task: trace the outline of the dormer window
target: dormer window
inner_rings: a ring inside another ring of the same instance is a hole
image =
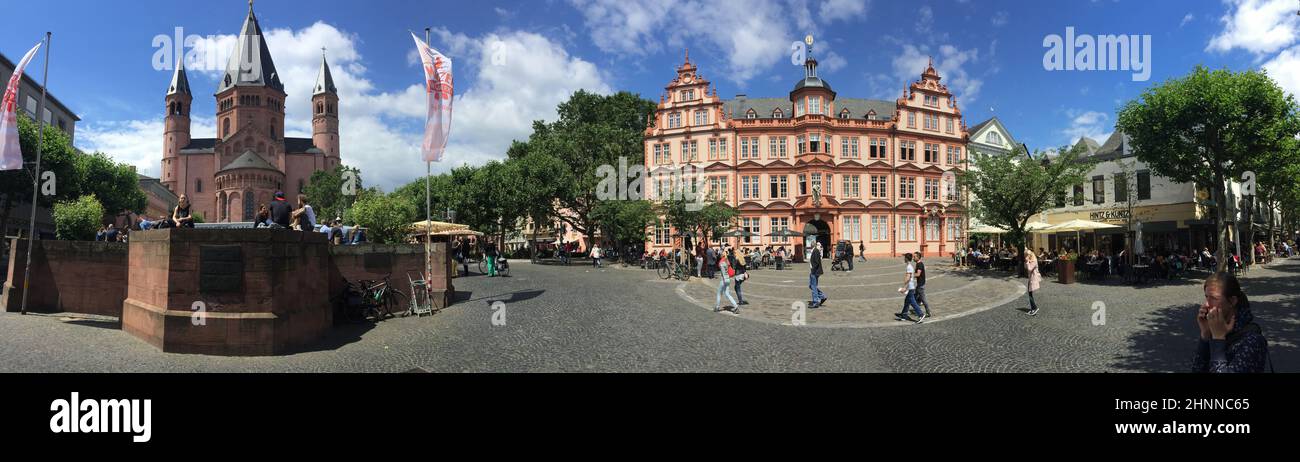
[[[869,120],[873,120],[876,119],[877,115],[875,111],[873,110],[869,110],[865,117]]]
[[[784,116],[783,111],[778,108],[773,110],[772,115],[773,118],[783,118]]]
[[[756,111],[752,110],[754,109],[749,109],[746,114],[746,118],[749,119],[756,119],[757,117]]]
[[[839,117],[841,119],[848,119],[850,115],[849,110],[845,109],[840,112]]]

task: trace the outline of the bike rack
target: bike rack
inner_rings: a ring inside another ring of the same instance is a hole
[[[435,313],[432,304],[426,280],[413,278],[410,273],[406,273],[411,289],[410,306],[405,315],[415,315],[419,317],[426,314],[431,315]]]

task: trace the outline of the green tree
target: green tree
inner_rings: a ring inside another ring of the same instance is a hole
[[[653,203],[645,200],[607,200],[598,202],[592,211],[593,220],[599,223],[602,235],[611,239],[620,251],[631,245],[645,243],[647,235],[647,228],[658,218]]]
[[[1019,249],[1024,247],[1027,234],[1025,228],[1031,217],[1049,208],[1055,197],[1067,188],[1083,182],[1086,175],[1095,165],[1081,159],[1082,143],[1072,147],[1060,147],[1056,158],[1048,159],[1047,153],[1039,151],[1031,159],[1022,146],[1007,154],[971,154],[971,168],[957,173],[958,184],[972,195],[971,214],[985,224],[1009,230],[1004,239]]]
[[[116,162],[102,152],[76,155],[74,162],[76,173],[75,183],[61,184],[59,188],[71,188],[81,196],[92,195],[99,200],[108,215],[116,215],[123,212],[142,213],[147,205],[147,198],[139,184],[139,177],[133,167],[128,164]]]
[[[60,240],[74,240],[87,241],[94,240],[96,234],[102,225],[105,210],[94,195],[90,194],[74,200],[63,201],[55,203],[52,212],[56,228],[56,238]]]
[[[308,185],[304,187],[304,193],[310,198],[312,206],[317,212],[319,221],[330,220],[334,217],[343,217],[355,200],[358,194],[363,188],[359,169],[342,165],[338,165],[334,169],[315,171],[309,181]]]
[[[644,132],[647,118],[655,109],[655,104],[627,91],[605,96],[579,90],[557,108],[558,119],[550,123],[534,121],[534,130],[525,146],[513,149],[509,153],[512,158],[543,153],[562,162],[564,167],[552,181],[561,187],[555,198],[554,208],[568,212],[554,215],[579,232],[590,236],[597,227],[591,216],[591,211],[598,204],[597,187],[601,179],[596,170],[603,165],[617,166],[621,157],[634,164],[644,158]]]
[[[39,136],[37,123],[20,111],[18,118],[20,144],[26,168],[18,170],[0,171],[0,195],[3,199],[0,203],[0,233],[7,229],[11,212],[16,204],[30,202],[32,197],[33,178],[31,169],[35,162]],[[55,176],[56,191],[52,197],[40,196],[39,205],[50,206],[55,202],[79,198],[75,186],[78,175],[75,166],[76,153],[67,135],[57,129],[46,127],[42,153],[41,172],[54,172]]]
[[[367,228],[367,238],[373,242],[384,243],[403,243],[410,228],[411,223],[417,220],[417,209],[408,201],[397,195],[386,194],[373,190],[362,192],[351,208],[349,215],[357,225]]]
[[[1233,72],[1228,70],[1210,70],[1200,66],[1184,78],[1172,79],[1144,91],[1140,97],[1127,103],[1119,113],[1118,129],[1129,135],[1134,153],[1156,173],[1178,182],[1193,183],[1211,192],[1218,226],[1217,236],[1219,269],[1225,269],[1229,224],[1226,190],[1228,182],[1240,180],[1246,171],[1262,172],[1276,161],[1276,154],[1293,150],[1300,124],[1294,99],[1262,71]]]

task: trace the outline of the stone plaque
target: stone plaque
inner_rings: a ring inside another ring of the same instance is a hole
[[[200,277],[200,291],[205,293],[224,292],[241,292],[244,269],[242,254],[242,247],[238,245],[200,245],[200,259],[199,263]]]

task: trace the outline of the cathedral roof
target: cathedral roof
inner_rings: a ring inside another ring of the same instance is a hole
[[[222,172],[230,170],[241,169],[257,169],[279,171],[279,169],[273,166],[252,150],[247,150],[240,156],[217,172]]]
[[[235,49],[230,58],[223,79],[219,82],[218,93],[234,87],[243,86],[269,87],[281,91],[285,90],[276,71],[272,58],[250,2],[249,13],[244,23]]]
[[[176,68],[170,85],[168,90],[167,95],[181,94],[186,95],[191,95],[191,92],[186,72],[183,66],[184,65],[184,61],[183,57],[179,57],[177,60]]]
[[[334,83],[333,78],[324,54],[322,54],[321,64],[317,79],[313,89],[313,95],[317,95],[325,93],[338,93]]]

